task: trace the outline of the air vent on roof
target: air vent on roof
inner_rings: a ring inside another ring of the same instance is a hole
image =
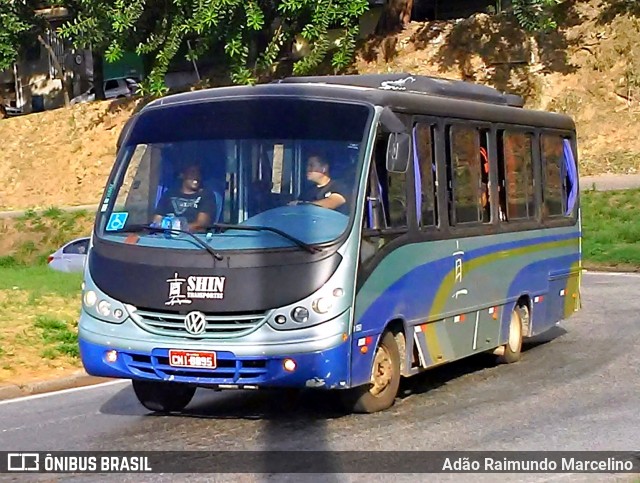
[[[368,74],[366,75],[324,76],[304,77],[291,77],[280,80],[279,83],[315,83],[345,85],[393,91],[408,92],[484,102],[508,106],[523,107],[525,102],[521,97],[513,94],[505,94],[493,88],[477,84],[456,80],[426,76],[422,76],[407,74]]]

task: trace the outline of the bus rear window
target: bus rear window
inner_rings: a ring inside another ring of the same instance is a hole
[[[541,151],[543,163],[544,183],[544,190],[543,195],[545,216],[551,217],[560,216],[573,216],[577,198],[577,171],[574,154],[570,140],[560,135],[544,133],[541,137]]]

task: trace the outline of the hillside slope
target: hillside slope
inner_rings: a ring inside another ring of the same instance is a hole
[[[636,173],[640,166],[640,137],[634,132],[640,113],[640,23],[637,8],[621,0],[568,1],[563,2],[561,28],[554,32],[534,36],[525,34],[506,18],[479,14],[464,20],[445,22],[412,23],[403,32],[383,38],[370,39],[360,47],[355,66],[359,73],[384,72],[405,72],[463,79],[492,85],[502,90],[520,93],[527,99],[527,106],[569,113],[577,120],[579,134],[580,162],[583,175],[608,172]],[[97,203],[114,158],[117,135],[135,108],[136,102],[118,103],[105,101],[0,121],[0,180],[0,210]]]

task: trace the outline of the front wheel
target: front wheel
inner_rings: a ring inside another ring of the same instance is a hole
[[[361,413],[371,413],[381,411],[392,406],[398,391],[400,380],[400,357],[397,342],[392,332],[385,332],[376,350],[372,366],[371,383],[348,390],[341,391],[342,401],[345,407],[352,412]]]
[[[192,399],[196,391],[196,387],[185,384],[166,382],[145,381],[139,380],[132,380],[132,385],[136,396],[141,404],[146,408],[152,411],[161,412],[174,412],[183,410],[189,403]]]

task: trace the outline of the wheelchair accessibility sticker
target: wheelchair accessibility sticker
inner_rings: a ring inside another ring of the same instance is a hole
[[[117,213],[111,213],[109,220],[105,229],[107,231],[117,231],[123,229],[125,225],[126,221],[128,217],[128,212],[119,212]]]

